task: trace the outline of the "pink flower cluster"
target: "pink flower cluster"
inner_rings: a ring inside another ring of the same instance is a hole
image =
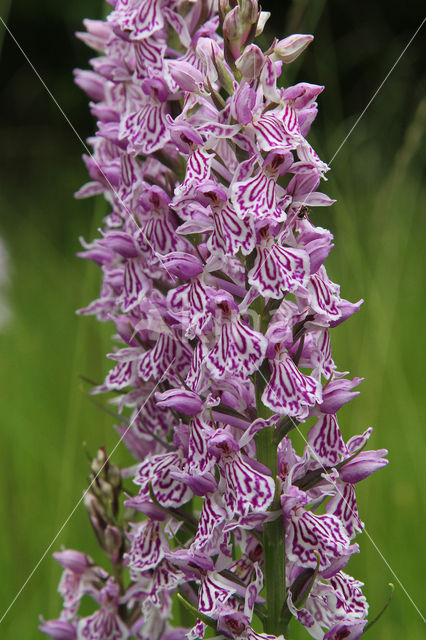
[[[330,280],[323,264],[334,244],[331,232],[310,222],[310,207],[331,205],[333,201],[317,189],[328,168],[305,139],[318,110],[315,100],[324,87],[305,83],[283,88],[277,85],[284,68],[304,50],[313,37],[299,34],[274,42],[266,52],[254,43],[269,17],[254,0],[116,0],[106,22],[87,20],[79,37],[100,54],[91,61],[93,71],[76,70],[76,83],[92,97],[91,110],[99,122],[91,156],[84,157],[91,179],[78,193],[78,198],[102,193],[110,206],[100,237],[85,246],[82,256],[97,263],[103,272],[100,297],[80,312],[114,323],[120,344],[109,356],[115,364],[95,392],[113,391],[123,423],[118,430],[138,464],[120,473],[101,456],[92,470],[96,482],[86,502],[95,531],[114,568],[111,576],[81,552],[63,551],[55,556],[65,570],[60,585],[65,607],[59,619],[42,623],[41,629],[55,639],[156,640],[203,639],[209,625],[222,637],[252,640],[284,638],[291,618],[300,621],[314,638],[357,640],[363,633],[368,609],[360,583],[342,570],[359,546],[352,541],[363,526],[358,515],[354,485],[385,464],[385,450],[362,452],[372,429],[345,442],[336,417],[337,410],[355,396],[359,380],[338,371],[331,355],[329,330],[353,314],[360,307],[341,298],[339,286]],[[193,620],[189,629],[172,625],[172,605],[177,595]],[[305,449],[297,455],[288,432],[309,420]],[[79,614],[80,599],[87,593],[99,605],[94,614],[84,617]],[[121,480],[133,477],[135,490],[128,489],[124,513],[120,511]],[[269,537],[278,534],[282,542],[274,551]]]

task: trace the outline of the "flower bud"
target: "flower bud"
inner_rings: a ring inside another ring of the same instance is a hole
[[[374,451],[367,451],[359,453],[356,457],[346,464],[341,467],[339,473],[342,480],[351,484],[354,484],[366,478],[371,474],[381,468],[387,465],[389,461],[383,457],[389,452],[385,449],[382,449]]]
[[[42,624],[39,626],[39,630],[44,633],[48,635],[55,640],[74,640],[77,636],[76,630],[73,624],[69,622],[62,620],[53,620],[45,621],[41,619]]]
[[[93,459],[90,466],[91,471],[96,481],[96,486],[100,487],[101,493],[109,499],[113,500],[116,493],[121,487],[121,477],[119,468],[110,462],[105,450],[102,446],[98,451],[96,458]]]
[[[243,24],[248,24],[252,25],[257,21],[258,11],[258,4],[257,0],[240,0],[240,8],[241,20]]]
[[[91,63],[94,72],[106,80],[112,81],[116,81],[117,71],[117,65],[112,62],[108,57],[104,56],[102,57],[93,59]],[[126,75],[126,69],[124,66],[124,62],[123,65],[121,72]]]
[[[104,51],[107,42],[111,35],[111,28],[110,24],[97,20],[85,19],[83,22],[87,32],[77,32],[76,36],[91,48],[97,51]]]
[[[274,50],[274,55],[275,59],[279,59],[288,64],[294,61],[307,47],[313,39],[313,35],[298,34],[294,34],[276,43]]]
[[[170,253],[162,259],[162,264],[167,271],[183,280],[188,280],[202,273],[204,268],[202,263],[198,258],[187,253],[178,251]]]
[[[251,43],[254,39],[256,35],[258,16],[259,18],[259,9],[257,0],[240,0],[241,12],[241,28],[242,26],[241,43],[243,47]]]
[[[108,524],[104,532],[104,549],[110,557],[113,563],[118,563],[121,557],[120,551],[123,543],[123,538],[121,533],[117,527],[109,525]]]
[[[110,501],[112,502],[114,498],[114,494],[113,489],[111,485],[108,481],[101,478],[100,477],[97,481],[100,489],[100,495],[101,499],[106,500],[106,502]]]
[[[202,403],[200,397],[195,393],[189,390],[181,389],[172,389],[162,393],[156,392],[155,397],[157,401],[157,406],[164,407],[169,407],[185,415],[194,416],[201,412],[202,408]]]
[[[101,122],[117,122],[119,121],[116,110],[112,107],[103,103],[90,103],[90,109],[91,113],[95,118]]]
[[[284,90],[282,98],[287,101],[291,101],[292,106],[299,110],[310,105],[324,89],[324,85],[319,85],[303,82],[295,85]]]
[[[66,550],[62,551],[53,553],[53,556],[58,563],[65,569],[70,569],[73,573],[78,574],[82,574],[89,566],[93,565],[93,561],[85,554],[77,551],[71,550]]]
[[[225,17],[230,10],[237,6],[238,2],[237,0],[219,0],[218,3],[218,7],[220,19],[222,24],[225,18]]]
[[[74,69],[74,81],[81,89],[87,93],[89,97],[97,101],[105,100],[105,81],[97,74],[91,71],[87,71],[78,69]]]
[[[84,502],[85,506],[88,511],[89,517],[95,532],[97,536],[102,538],[104,530],[107,524],[107,518],[106,513],[102,505],[98,499],[91,493],[87,493],[84,497]]]
[[[232,58],[231,62],[236,60],[241,55],[241,41],[240,16],[240,9],[238,5],[226,15],[223,26],[223,32],[226,46],[230,53]]]
[[[108,464],[108,460],[104,446],[98,449],[96,457],[92,461],[90,465],[90,469],[93,475],[96,476],[101,473],[106,473]]]
[[[225,56],[228,62],[232,63],[240,56],[242,49],[254,39],[256,32],[256,28],[258,17],[258,4],[257,0],[240,0],[240,4],[227,13],[223,23],[223,31],[225,43]]]
[[[166,512],[160,507],[154,504],[151,500],[145,499],[135,496],[124,501],[124,506],[130,509],[134,509],[144,514],[153,520],[165,521],[166,516]]]
[[[131,235],[122,231],[111,231],[111,232],[103,234],[104,237],[100,240],[100,244],[111,249],[120,255],[125,258],[130,258],[137,257],[139,254]]]
[[[340,379],[333,381],[324,389],[323,396],[323,402],[319,406],[322,413],[335,414],[343,405],[347,403],[359,394],[359,392],[350,391],[351,389],[359,384],[363,379],[357,377],[352,380]]]
[[[168,68],[173,78],[182,90],[190,92],[198,92],[204,82],[204,78],[201,72],[189,63],[180,60],[178,61],[173,60],[168,62]]]
[[[264,55],[260,48],[253,44],[246,47],[240,57],[235,62],[237,68],[245,79],[250,81],[258,77],[262,69],[265,59]]]
[[[121,476],[119,467],[115,465],[110,463],[108,471],[108,480],[111,486],[116,490],[120,490],[121,488]]]

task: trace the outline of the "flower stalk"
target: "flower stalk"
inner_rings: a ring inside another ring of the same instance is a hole
[[[287,629],[282,616],[283,605],[286,599],[285,549],[285,533],[283,520],[280,514],[278,518],[264,525],[263,536],[264,579],[266,590],[267,614],[265,620],[264,630],[268,633],[277,634],[283,633],[286,635]],[[277,475],[277,488],[271,509],[280,512],[280,502],[279,481]],[[273,445],[272,438],[269,438],[269,448],[273,450]]]
[[[79,551],[63,551],[55,557],[64,569],[59,589],[65,604],[59,620],[42,621],[41,629],[56,640],[203,640],[211,627],[218,636],[238,640],[286,640],[290,623],[301,623],[316,640],[358,639],[366,626],[368,607],[359,582],[343,571],[352,554],[360,551],[353,538],[364,528],[358,513],[354,486],[387,463],[385,450],[364,451],[371,429],[351,438],[344,437],[337,418],[338,409],[356,396],[360,380],[339,372],[331,354],[330,331],[360,308],[340,297],[340,287],[329,279],[324,263],[334,243],[331,232],[314,224],[313,208],[334,203],[318,189],[328,169],[307,140],[323,87],[306,83],[282,87],[281,72],[313,41],[310,35],[294,34],[263,50],[255,43],[269,17],[255,0],[116,0],[106,21],[85,21],[86,32],[77,35],[100,55],[91,60],[92,71],[76,71],[76,83],[92,98],[91,109],[99,124],[92,155],[84,158],[91,179],[76,197],[103,195],[110,207],[98,239],[83,245],[82,257],[93,261],[103,269],[100,296],[80,312],[114,323],[116,346],[108,355],[113,364],[103,383],[92,388],[93,394],[112,392],[118,432],[136,463],[119,471],[101,450],[91,466],[93,485],[85,500],[95,534],[112,567],[108,572]],[[82,617],[79,601],[87,594],[98,604],[95,613]],[[298,453],[290,437],[294,428],[301,433],[307,445]]]

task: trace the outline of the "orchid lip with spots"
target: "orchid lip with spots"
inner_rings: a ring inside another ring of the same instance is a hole
[[[114,324],[116,332],[109,373],[92,393],[110,392],[121,438],[136,461],[123,470],[111,463],[102,447],[91,465],[92,481],[85,502],[96,537],[109,562],[107,571],[82,552],[64,550],[54,555],[63,569],[59,590],[65,603],[58,619],[41,622],[40,630],[56,640],[203,640],[209,628],[218,638],[286,640],[290,625],[302,624],[314,639],[361,638],[367,622],[368,606],[359,582],[346,573],[346,565],[359,548],[354,538],[363,528],[356,502],[355,485],[386,464],[386,450],[364,450],[372,429],[350,438],[336,416],[340,408],[357,396],[360,378],[339,372],[331,354],[330,330],[357,312],[362,301],[351,303],[341,297],[339,285],[330,280],[324,263],[334,245],[331,232],[314,224],[316,206],[330,206],[334,201],[319,190],[328,168],[306,139],[318,109],[316,100],[325,87],[302,82],[286,87],[286,67],[314,40],[310,34],[290,34],[263,51],[256,38],[265,30],[269,16],[255,0],[109,0],[111,9],[106,21],[85,20],[86,32],[77,35],[96,52],[91,71],[76,70],[75,82],[88,94],[99,129],[90,142],[94,152],[85,158],[90,180],[76,196],[103,195],[109,208],[98,237],[89,243],[82,240],[82,255],[102,268],[100,296],[79,312]],[[95,612],[83,617],[79,604],[86,595],[95,602]],[[297,428],[307,444],[298,453],[289,434]]]

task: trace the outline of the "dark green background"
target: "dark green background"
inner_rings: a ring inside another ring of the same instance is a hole
[[[74,201],[72,195],[86,179],[80,143],[11,39],[4,35],[0,65],[0,234],[5,238],[10,254],[10,287],[5,293],[13,318],[0,333],[1,436],[3,461],[0,473],[1,516],[0,525],[1,607],[4,612],[83,492],[88,470],[82,444],[84,440],[92,452],[102,443],[111,449],[117,440],[110,418],[91,404],[79,372],[99,381],[104,375],[110,330],[90,318],[77,318],[73,311],[95,297],[99,280],[97,268],[75,259],[79,234],[91,239],[102,217],[102,205],[93,201]],[[424,285],[425,193],[421,183],[424,172],[424,126],[426,119],[423,28],[335,159],[323,190],[338,200],[332,209],[315,210],[313,221],[334,230],[336,246],[327,263],[330,276],[341,284],[344,297],[367,300],[360,313],[333,332],[334,355],[339,368],[365,377],[361,396],[343,411],[340,423],[346,438],[373,425],[372,448],[388,447],[391,464],[359,487],[359,508],[368,532],[419,608],[424,609],[424,401]],[[284,78],[285,84],[301,80],[327,85],[319,99],[320,113],[309,138],[324,160],[330,160],[422,20],[422,3],[348,2],[341,0],[300,0],[296,2],[263,2],[263,8],[273,10],[268,32],[281,38],[293,32],[313,32],[316,40],[300,60],[290,66]],[[104,3],[92,0],[70,2],[14,0],[12,4],[2,0],[0,13],[82,138],[94,131],[85,96],[72,82],[72,67],[86,67],[91,52],[73,37],[83,17],[100,17]],[[390,609],[369,635],[377,640],[423,639],[424,623],[366,534],[359,537],[361,554],[348,565],[348,571],[363,580],[373,616],[387,598],[389,581],[397,587]],[[0,626],[0,638],[38,638],[37,616],[55,617],[60,611],[56,587],[60,572],[49,553]],[[51,550],[62,544],[88,550],[101,562],[83,507],[79,507]],[[305,638],[304,631],[293,629],[291,638]],[[126,456],[117,452],[116,461]]]

